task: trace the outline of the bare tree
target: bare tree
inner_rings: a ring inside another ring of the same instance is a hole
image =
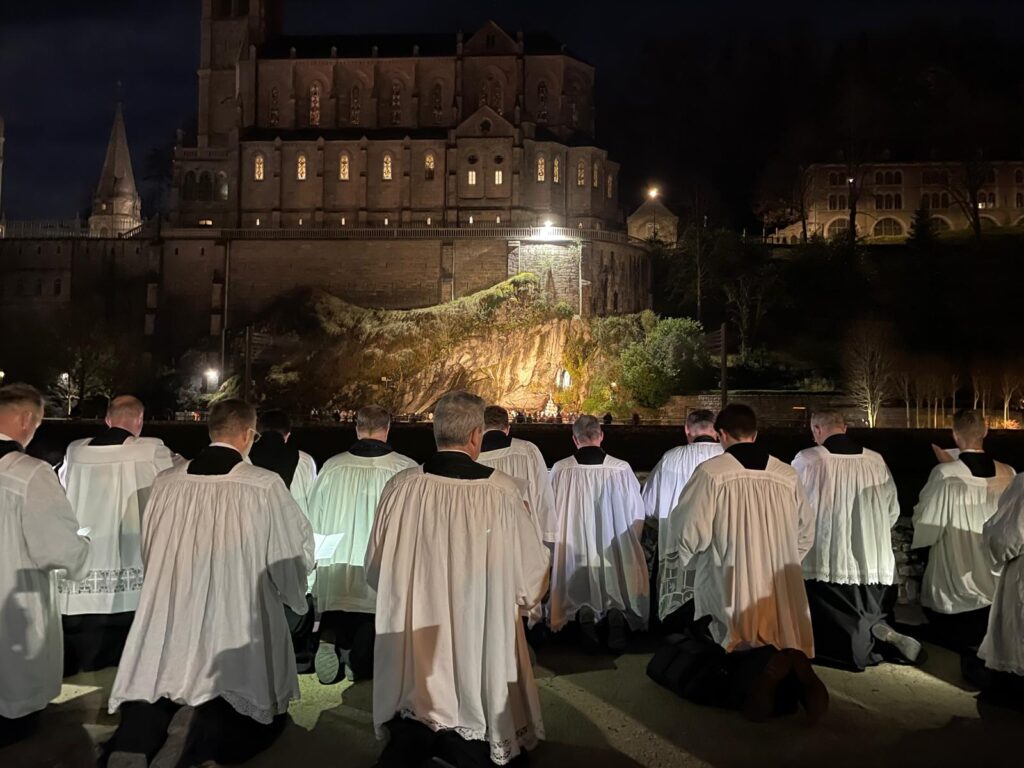
[[[993,169],[990,163],[982,159],[980,155],[948,167],[946,187],[951,198],[967,219],[977,240],[982,239],[982,226],[980,194],[984,185],[991,180]]]
[[[767,269],[759,269],[747,274],[742,274],[733,280],[723,285],[727,309],[739,336],[741,357],[749,352],[759,325],[770,307],[775,279],[771,271]]]
[[[869,427],[874,428],[883,402],[892,393],[894,361],[891,345],[891,330],[881,324],[872,322],[861,322],[856,325],[847,339],[844,358],[844,365],[847,388],[857,405],[865,411]]]
[[[1004,424],[1010,420],[1010,407],[1015,395],[1020,391],[1022,382],[1020,372],[1007,367],[1003,372],[1000,378],[1000,393],[1002,397],[1003,405],[1003,420]]]

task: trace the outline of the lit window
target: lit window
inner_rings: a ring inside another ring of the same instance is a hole
[[[578,187],[582,187],[585,186],[586,166],[584,160],[580,159],[577,164],[576,182]]]
[[[600,181],[600,174],[598,161],[594,160],[592,167],[592,185],[594,188],[598,188]]]
[[[471,186],[475,186],[477,182],[477,175],[475,170],[469,170],[467,174],[467,184]]]
[[[393,161],[392,156],[389,152],[383,155],[382,174],[383,180],[392,180],[393,176]]]
[[[496,224],[499,225],[501,224],[501,216],[499,215],[500,216],[496,216]]]
[[[433,180],[435,177],[435,157],[432,152],[428,152],[425,156],[424,161],[424,176],[425,180]]]
[[[303,218],[300,217],[298,220],[298,226],[302,227],[304,222]]]
[[[468,221],[468,222],[470,225],[474,224],[474,217],[471,215],[470,214]]]
[[[261,225],[261,220],[258,216],[255,221],[255,225],[256,227],[260,227]]]
[[[340,223],[342,227],[346,226],[346,217],[342,216],[344,217],[341,217]]]
[[[613,175],[609,173],[606,179],[606,196],[608,199],[612,199],[613,195],[614,184]]]
[[[546,175],[546,161],[543,155],[537,157],[536,178],[537,182],[544,182]]]
[[[319,83],[315,83],[311,85],[309,95],[309,121],[310,125],[315,127],[320,125],[321,117],[321,88]]]
[[[432,222],[432,219],[429,215],[426,219],[426,224],[427,226],[431,226]]]
[[[307,179],[307,159],[305,154],[299,154],[297,159],[296,176],[297,180],[303,181]]]
[[[209,219],[203,219],[198,221],[199,226],[208,227],[213,227],[213,221]]]
[[[257,153],[254,158],[254,180],[260,182],[265,180],[265,156],[261,153]]]
[[[553,183],[560,183],[560,158],[557,156],[553,158],[552,165],[552,177]]]
[[[385,227],[389,225],[389,218],[387,217],[385,217],[383,222]]]
[[[500,170],[495,170],[494,175],[494,183],[497,187],[503,184],[503,171],[499,169]]]
[[[348,181],[350,178],[350,157],[347,152],[343,152],[340,156],[339,161],[339,180],[344,181]]]

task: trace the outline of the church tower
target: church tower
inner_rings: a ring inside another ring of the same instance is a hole
[[[255,66],[254,50],[269,39],[280,35],[282,26],[282,0],[202,0],[202,10],[199,78],[198,147],[227,147],[231,141],[232,132],[240,127],[241,112],[253,98],[253,93],[239,93],[240,84],[245,91],[254,80],[252,73],[239,73],[236,69]]]
[[[121,104],[117,103],[114,121],[98,186],[93,202],[89,223],[90,236],[111,237],[133,230],[141,225],[141,200],[136,187],[130,156]]]

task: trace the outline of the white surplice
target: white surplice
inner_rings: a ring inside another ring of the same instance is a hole
[[[478,463],[491,467],[526,483],[526,497],[532,514],[538,525],[538,529],[542,532],[548,527],[548,522],[554,510],[554,500],[547,467],[539,448],[531,442],[512,438],[510,447],[483,452],[479,456]]]
[[[931,547],[922,586],[921,605],[941,613],[952,614],[981,609],[991,604],[995,590],[999,567],[982,540],[983,525],[995,513],[1000,496],[1014,478],[1014,469],[995,461],[996,475],[991,478],[975,477],[961,460],[938,464],[932,471],[915,507],[913,519],[914,527],[913,548]]]
[[[265,724],[286,711],[291,700],[300,698],[295,659],[282,603],[298,614],[306,613],[306,576],[313,567],[314,543],[311,526],[277,474],[242,462],[225,475],[188,475],[184,464],[158,476],[142,524],[142,545],[145,575],[142,594],[108,703],[111,714],[125,701],[155,701],[163,697],[193,707],[220,696],[238,712]]]
[[[417,466],[416,462],[394,451],[381,456],[365,457],[346,452],[327,461],[310,494],[309,516],[314,532],[321,535],[342,535],[331,560],[318,561],[313,592],[318,612],[339,610],[366,613],[375,613],[376,593],[367,583],[364,570],[364,562],[378,501],[385,484],[398,472]]]
[[[60,608],[63,615],[110,614],[135,611],[141,593],[143,574],[140,539],[141,519],[156,476],[174,465],[174,455],[159,439],[130,437],[121,445],[91,446],[89,438],[69,444],[60,475],[80,528],[89,530],[91,548],[87,575],[80,583],[59,578]]]
[[[554,545],[551,583],[550,624],[554,632],[562,629],[584,605],[591,608],[598,620],[612,608],[621,611],[632,629],[646,628],[649,612],[649,577],[641,541],[645,510],[638,480],[628,462],[606,455],[602,464],[580,464],[573,455],[556,463],[550,472],[555,501],[554,525],[545,532],[545,539]]]
[[[299,460],[294,473],[290,488],[290,492],[302,511],[308,514],[308,501],[317,477],[317,467],[314,459],[307,453],[299,451]]]
[[[895,564],[891,533],[900,513],[895,483],[881,455],[868,449],[859,454],[834,454],[822,445],[799,452],[792,462],[816,516],[816,530],[814,544],[803,560],[804,579],[840,584],[865,585],[889,585],[893,583]]]
[[[719,442],[703,440],[677,447],[666,452],[647,478],[642,491],[647,517],[658,521],[658,606],[659,619],[664,619],[693,597],[693,570],[680,567],[674,542],[678,539],[679,531],[673,527],[670,513],[678,502],[684,488],[698,465],[722,453],[723,449]]]
[[[60,693],[63,667],[63,639],[54,571],[64,568],[71,579],[82,578],[87,568],[89,541],[77,534],[79,526],[56,475],[49,464],[15,451],[0,458],[0,623],[0,717],[15,719],[41,710]]]
[[[487,741],[492,761],[502,766],[544,737],[539,699],[519,614],[543,598],[550,558],[530,517],[524,511],[521,493],[513,479],[496,470],[487,480],[460,480],[426,473],[420,467],[395,475],[382,494],[366,558],[367,579],[377,590],[373,704],[375,729],[382,738],[385,724],[397,715],[414,718],[435,730],[452,730],[465,739]]]
[[[815,518],[794,468],[770,456],[765,470],[747,469],[729,452],[705,462],[696,469],[671,517],[680,517],[677,545],[680,562],[695,564],[695,617],[711,615],[711,635],[726,651],[743,650],[771,644],[778,649],[793,648],[813,657],[813,632],[800,562],[814,543]]]
[[[997,583],[986,635],[978,653],[988,668],[1002,672],[1024,675],[1024,556],[1024,493],[1024,474],[1016,476],[999,500],[996,513],[983,525],[983,542],[1002,571]]]

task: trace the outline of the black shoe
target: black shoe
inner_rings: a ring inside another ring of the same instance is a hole
[[[807,714],[810,724],[815,724],[822,718],[828,709],[829,701],[829,695],[826,687],[814,671],[810,661],[803,652],[793,649],[788,649],[782,652],[792,659],[792,669],[801,687],[801,702]]]
[[[596,618],[593,610],[588,607],[583,607],[577,613],[577,620],[579,624],[581,636],[581,643],[585,651],[589,653],[599,653],[601,650],[601,642],[596,627]]]
[[[618,654],[625,652],[627,645],[627,624],[624,616],[621,611],[615,610],[611,610],[607,616],[608,635],[607,640],[608,647],[613,653]]]
[[[331,685],[340,682],[345,673],[345,666],[342,662],[340,653],[334,644],[321,642],[314,659],[314,669],[319,682],[324,685]]]
[[[783,680],[793,672],[793,659],[784,652],[776,652],[753,681],[748,692],[742,708],[742,712],[745,718],[754,722],[762,722],[767,720],[775,714],[776,691]]]

